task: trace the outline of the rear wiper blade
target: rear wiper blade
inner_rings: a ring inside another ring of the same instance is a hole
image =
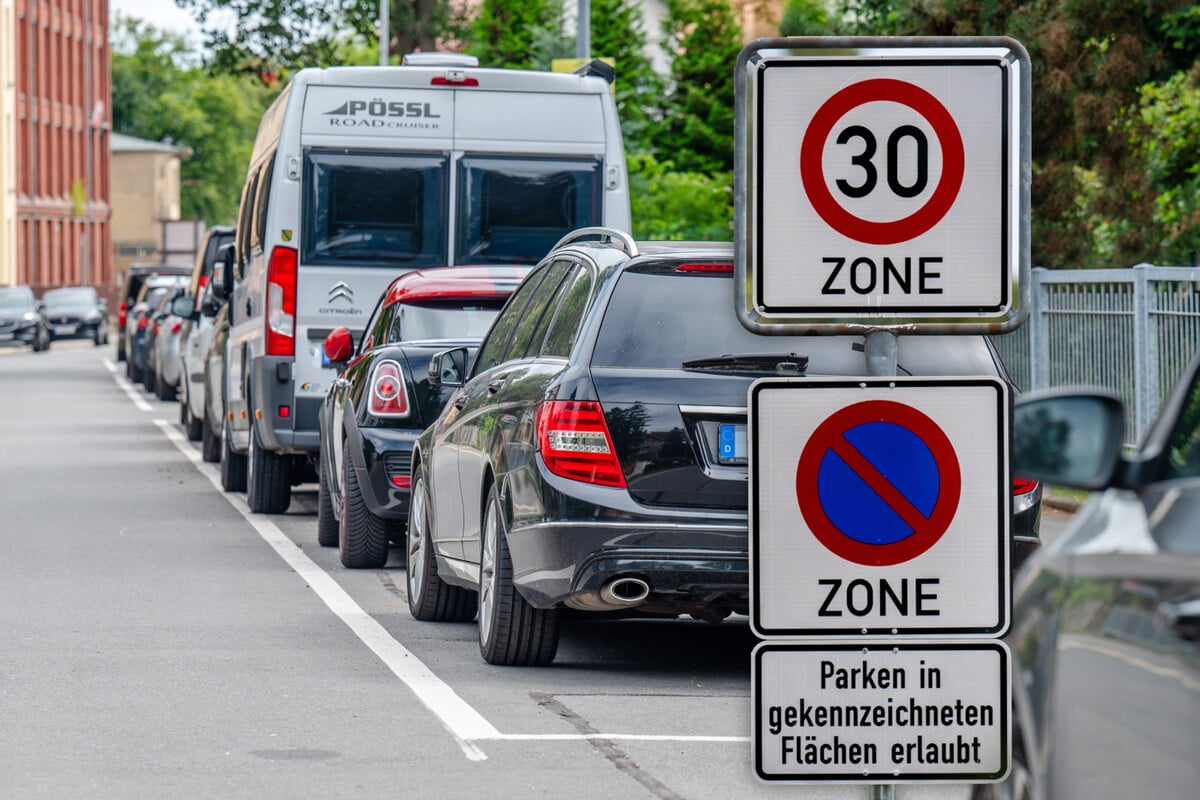
[[[719,356],[683,361],[682,368],[686,370],[749,372],[786,375],[791,376],[805,376],[809,356],[793,353],[781,354],[724,354]]]

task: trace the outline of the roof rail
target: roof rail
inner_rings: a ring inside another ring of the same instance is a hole
[[[637,246],[633,238],[627,233],[614,229],[602,227],[586,227],[572,231],[559,240],[552,249],[555,250],[589,237],[597,237],[602,241],[606,240],[619,244],[629,257],[635,257],[639,254]]]

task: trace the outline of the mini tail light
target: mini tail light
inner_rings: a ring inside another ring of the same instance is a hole
[[[547,467],[554,474],[571,479],[606,486],[625,487],[626,483],[601,406],[596,401],[542,401],[537,413],[538,448]]]
[[[399,488],[411,489],[411,476],[407,475],[393,475],[390,479],[393,485]]]
[[[267,267],[266,329],[265,334],[267,356],[295,356],[295,325],[296,303],[297,251],[293,248],[277,246],[272,251]]]
[[[407,417],[410,412],[404,378],[398,363],[393,361],[381,361],[374,369],[370,385],[369,411],[372,415],[387,417]]]
[[[182,327],[182,320],[176,319],[173,323],[171,327],[171,334],[180,334]]]
[[[1014,495],[1022,495],[1030,493],[1034,491],[1038,488],[1039,484],[1037,480],[1016,477],[1013,479],[1012,490]]]

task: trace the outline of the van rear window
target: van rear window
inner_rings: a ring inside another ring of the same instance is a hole
[[[339,153],[309,150],[305,159],[304,223],[301,258],[303,263],[326,265],[346,264],[412,268],[446,264],[444,198],[449,161],[442,155]]]
[[[468,156],[460,160],[458,196],[459,236],[456,249],[456,264],[515,263],[536,264],[567,233],[577,228],[601,224],[601,158],[527,158]]]

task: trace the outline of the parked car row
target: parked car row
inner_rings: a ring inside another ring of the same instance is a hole
[[[95,288],[87,286],[67,287],[46,290],[40,300],[36,298],[31,288],[24,285],[0,287],[0,345],[20,344],[30,346],[34,352],[43,352],[49,349],[53,341],[62,339],[89,338],[98,346],[108,343],[109,321],[106,300],[99,296]]]
[[[757,336],[744,329],[733,314],[734,254],[729,243],[640,243],[615,230],[585,227],[566,236],[536,265],[443,266],[403,271],[388,284],[361,328],[336,327],[319,344],[321,360],[337,370],[318,411],[316,542],[337,549],[346,568],[381,568],[393,557],[406,561],[409,612],[420,621],[478,621],[480,653],[493,664],[546,664],[554,659],[562,614],[681,616],[716,622],[749,610],[746,396],[751,382],[763,376],[848,376],[868,374],[860,336]],[[225,491],[265,491],[252,459],[229,446],[228,382],[239,370],[225,303],[235,283],[233,246],[223,231],[213,230],[191,277],[148,278],[130,319],[155,291],[160,295],[152,310],[128,331],[129,362],[167,379],[166,357],[175,360],[188,388],[179,393],[180,418],[207,461],[218,462]],[[1008,377],[987,338],[923,336],[900,338],[898,360],[902,372],[929,376],[974,375]],[[1037,544],[1042,488],[1037,481],[1018,481],[1013,496],[1014,551],[1019,561]],[[202,356],[187,363],[188,341],[148,362],[145,342],[169,336],[171,313],[209,342]]]

